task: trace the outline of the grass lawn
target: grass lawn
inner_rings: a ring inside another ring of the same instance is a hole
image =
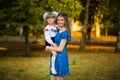
[[[30,56],[32,57],[23,57],[24,55],[24,42],[6,42],[2,41],[4,42],[0,42],[0,80],[50,80],[49,71],[49,53],[45,52],[44,49],[42,42],[39,43],[41,44],[31,43],[29,44],[30,48]],[[68,54],[70,61],[70,71],[71,75],[69,77],[65,77],[65,80],[120,80],[120,54],[116,53],[114,53],[115,48],[114,46],[110,46],[90,45],[86,46],[86,52],[78,52],[79,45],[74,45],[70,44],[72,45],[68,45]]]
[[[69,77],[65,77],[65,80],[120,80],[120,54],[115,53],[93,52],[82,52],[72,51],[68,51],[68,53],[70,61],[70,69],[71,75]],[[41,52],[35,52],[38,53],[42,56],[36,57],[1,57],[0,60],[0,80],[50,80],[49,75],[49,54],[43,51]]]

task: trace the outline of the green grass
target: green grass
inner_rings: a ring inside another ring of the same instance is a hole
[[[115,53],[93,52],[82,52],[72,51],[68,51],[68,53],[70,61],[70,71],[71,75],[69,77],[65,77],[65,80],[120,80],[120,54]],[[1,57],[0,60],[0,80],[50,80],[49,71],[49,53],[47,53],[43,51],[44,52],[37,52],[35,53],[42,55],[38,57],[28,57],[30,58],[24,57]]]

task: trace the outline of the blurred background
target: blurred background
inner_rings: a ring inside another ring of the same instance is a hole
[[[43,14],[46,12],[55,11],[60,12],[64,12],[68,14],[71,30],[72,40],[71,42],[80,44],[79,52],[80,51],[84,51],[85,49],[85,45],[91,42],[96,42],[93,40],[99,40],[104,38],[105,40],[112,41],[116,44],[114,45],[116,53],[117,52],[120,52],[120,11],[119,9],[120,5],[120,1],[118,0],[94,0],[0,0],[0,36],[5,37],[12,36],[16,37],[16,36],[20,37],[24,37],[25,41],[25,50],[27,55],[29,52],[29,48],[28,44],[29,40],[29,37],[34,37],[36,41],[39,41],[39,39],[44,38],[43,29],[44,29],[43,22]]]
[[[42,24],[44,23],[43,16],[44,13],[53,11],[62,12],[66,13],[68,15],[71,31],[71,40],[67,47],[70,59],[70,67],[72,74],[72,76],[65,79],[68,80],[120,80],[120,63],[119,65],[120,59],[119,60],[120,55],[117,53],[120,53],[120,0],[0,0],[0,80],[49,80],[49,68],[49,57],[48,53],[44,51],[45,47],[44,42],[44,33],[43,31],[45,26]],[[35,65],[34,63],[36,63],[36,67]]]

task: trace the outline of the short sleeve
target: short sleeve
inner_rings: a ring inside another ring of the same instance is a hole
[[[68,31],[65,31],[62,36],[62,39],[66,39],[68,43],[70,40],[70,35]]]

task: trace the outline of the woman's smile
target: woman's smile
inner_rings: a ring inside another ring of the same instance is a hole
[[[57,19],[57,22],[60,27],[64,26],[65,22],[65,19],[63,17],[59,16]]]

